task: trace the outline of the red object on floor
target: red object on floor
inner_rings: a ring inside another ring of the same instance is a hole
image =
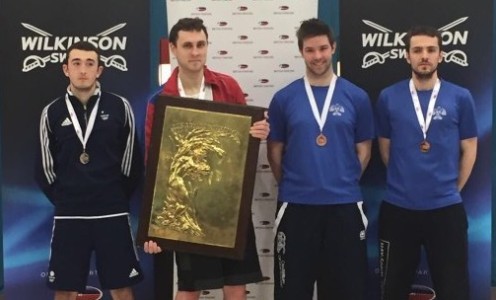
[[[78,300],[97,300],[101,299],[101,295],[99,294],[77,294],[79,295],[75,298]]]
[[[434,300],[435,298],[436,297],[432,294],[416,293],[410,293],[409,296],[409,300]]]
[[[84,292],[77,295],[76,300],[98,300],[102,299],[103,295],[102,291],[99,289],[95,287],[91,286],[87,286]]]

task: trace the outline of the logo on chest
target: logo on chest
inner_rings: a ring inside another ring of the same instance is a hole
[[[100,117],[102,121],[107,121],[109,118],[109,114],[104,112],[103,109],[100,113]]]
[[[72,122],[69,117],[66,117],[62,123],[61,124],[62,127],[69,126],[73,125],[72,124]]]
[[[334,104],[330,106],[329,111],[333,116],[342,116],[345,112],[345,110],[343,106],[339,104]]]
[[[433,115],[433,120],[443,120],[443,116],[444,118],[447,114],[446,109],[440,106],[436,106],[438,107],[434,108]]]

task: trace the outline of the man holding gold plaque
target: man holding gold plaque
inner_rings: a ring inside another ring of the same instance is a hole
[[[208,34],[202,20],[198,18],[185,18],[179,20],[172,28],[169,35],[170,49],[177,60],[178,66],[163,87],[162,94],[187,98],[194,98],[209,101],[224,102],[245,105],[246,101],[243,93],[237,82],[230,76],[210,70],[205,66],[208,46]],[[253,227],[250,215],[250,222],[244,258],[240,260],[214,257],[176,251],[176,262],[178,269],[178,292],[175,299],[180,300],[199,299],[201,290],[223,288],[224,299],[236,300],[246,299],[246,284],[261,281],[262,277],[256,247]],[[193,206],[174,203],[175,206],[184,207],[178,215],[169,217],[175,221],[183,220],[181,224],[174,224],[175,227],[182,227],[189,233],[195,235],[201,235],[202,233],[194,218]],[[156,99],[152,99],[148,105],[145,134],[147,150],[150,144]],[[269,127],[267,121],[263,120],[254,123],[249,132],[255,138],[265,139],[268,135]],[[211,170],[206,162],[186,157],[182,157],[185,162],[181,163],[182,168],[195,164],[195,176],[210,175],[204,174],[199,170]],[[155,241],[148,241],[143,244],[146,253],[158,253],[162,251]],[[204,147],[208,147],[210,151],[223,151],[209,142],[206,137]],[[180,181],[172,187],[186,186],[182,190],[187,188],[185,182]],[[183,199],[188,197],[180,197],[179,189],[173,189],[177,192],[174,199]]]

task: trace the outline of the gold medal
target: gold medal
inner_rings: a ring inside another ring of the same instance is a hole
[[[420,151],[424,153],[429,152],[431,146],[429,142],[426,140],[425,140],[420,143]]]
[[[323,147],[321,146],[325,146],[327,143],[327,138],[321,133],[317,136],[316,141],[317,145]]]
[[[90,160],[90,159],[89,155],[85,152],[84,152],[80,155],[79,159],[82,164],[88,164]]]

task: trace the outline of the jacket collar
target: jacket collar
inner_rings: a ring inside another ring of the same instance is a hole
[[[179,71],[178,67],[176,67],[170,77],[166,84],[164,86],[163,91],[165,94],[174,95],[179,95],[178,84],[178,77]],[[219,84],[218,79],[212,71],[207,68],[207,66],[204,66],[204,72],[205,84],[211,85],[212,87],[220,85]]]

